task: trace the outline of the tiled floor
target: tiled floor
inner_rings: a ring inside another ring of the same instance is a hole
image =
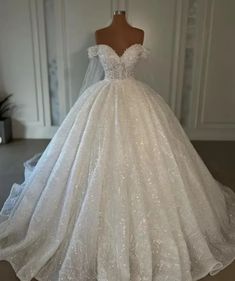
[[[22,182],[23,168],[22,162],[30,158],[36,153],[43,151],[49,140],[17,140],[7,145],[0,145],[0,208],[8,195],[13,182]],[[216,179],[229,186],[235,190],[235,142],[192,142],[211,172]],[[235,261],[232,264],[215,276],[208,276],[202,279],[202,281],[235,281]],[[15,276],[14,272],[9,264],[5,262],[0,262],[0,281],[15,281],[19,280]]]

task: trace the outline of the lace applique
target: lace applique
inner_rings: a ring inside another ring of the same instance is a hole
[[[94,46],[92,46],[88,48],[88,57],[91,58],[97,56],[98,52],[98,45]]]
[[[145,59],[149,57],[150,51],[149,49],[142,46],[142,49],[141,58]]]
[[[134,70],[136,65],[141,58],[146,58],[148,55],[148,50],[140,44],[134,44],[127,48],[120,57],[113,48],[108,45],[102,44],[96,45],[88,48],[88,54],[89,58],[91,58],[98,55],[101,63],[103,67],[105,74],[105,78],[110,79],[123,79],[134,76]]]

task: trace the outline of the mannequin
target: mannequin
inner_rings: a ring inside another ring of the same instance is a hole
[[[133,27],[127,22],[126,15],[125,11],[115,11],[114,14],[112,22],[108,27],[101,29],[97,30],[95,33],[96,43],[99,44],[103,44],[108,45],[120,56],[123,54],[126,49],[132,45],[137,43],[139,44],[143,44],[144,38],[144,31],[140,29]]]

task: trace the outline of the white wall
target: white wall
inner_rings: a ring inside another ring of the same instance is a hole
[[[47,47],[51,46],[46,44],[45,15],[44,0],[0,0],[0,7],[1,14],[0,21],[0,48],[1,79],[2,81],[1,90],[14,93],[14,102],[17,107],[13,117],[14,121],[13,128],[14,137],[37,138],[51,137],[57,128],[52,125],[50,99],[48,88],[48,59]],[[102,0],[98,1],[90,0],[83,1],[79,0],[47,0],[45,4],[50,5],[49,1],[54,1],[55,11],[55,33],[59,87],[58,93],[61,119],[63,119],[76,99],[88,63],[87,52],[87,47],[94,44],[94,31],[110,23],[115,2],[111,0]],[[151,67],[154,78],[148,81],[171,105],[173,109],[177,109],[178,103],[177,96],[180,80],[177,74],[180,69],[180,46],[182,15],[183,7],[182,3],[188,1],[156,0],[149,1],[131,0],[126,2],[127,12],[130,23],[145,30],[145,45],[151,49],[153,59]]]
[[[18,1],[14,0],[2,1],[0,3],[0,45],[1,91],[5,91],[9,93],[13,93],[13,102],[16,107],[13,117],[13,133],[14,137],[34,137],[51,136],[53,133],[53,128],[50,127],[50,115],[47,76],[45,39],[44,34],[43,11],[42,1],[24,0]]]
[[[45,25],[44,0],[0,0],[0,89],[14,93],[14,99],[17,109],[14,113],[14,124],[13,129],[15,137],[36,138],[43,138],[52,137],[57,128],[52,125],[50,99],[48,87],[48,69]],[[233,52],[235,45],[234,37],[232,35],[235,24],[233,13],[235,5],[233,0],[222,1],[216,0],[198,0],[199,6],[197,17],[197,27],[192,90],[192,102],[189,106],[189,114],[186,118],[187,124],[185,128],[191,139],[235,139],[234,82],[234,74],[235,65]],[[182,79],[184,58],[184,33],[186,26],[186,21],[188,0],[126,0],[126,6],[129,23],[145,30],[145,40],[144,45],[151,50],[152,60],[149,68],[155,77],[147,77],[146,81],[166,99],[179,118],[181,110]],[[88,63],[87,52],[87,47],[94,44],[94,31],[110,23],[115,1],[109,0],[96,1],[92,0],[49,0],[55,3],[55,39],[59,86],[58,92],[61,120],[63,119],[76,99]]]
[[[235,78],[235,56],[234,52],[235,48],[235,19],[234,15],[235,7],[235,1],[231,0],[224,1],[216,0],[198,0],[197,18],[195,44],[193,66],[193,76],[191,104],[189,104],[188,116],[186,116],[186,130],[191,139],[233,140],[235,140]]]
[[[126,6],[128,21],[134,26],[144,29],[145,33],[144,45],[151,50],[151,63],[145,70],[152,74],[144,80],[159,92],[172,107],[174,110],[176,103],[175,97],[178,94],[177,83],[180,83],[180,77],[176,77],[176,73],[180,69],[182,61],[178,61],[180,56],[180,49],[181,23],[186,16],[182,14],[184,7],[182,3],[186,1],[158,0],[147,1],[137,0],[126,1]],[[69,95],[69,104],[71,105],[77,97],[79,87],[83,78],[88,61],[86,48],[91,45],[95,45],[94,31],[108,25],[111,21],[115,1],[106,0],[100,1],[87,0],[85,1],[69,0],[64,2],[65,20],[65,24],[64,41],[66,41],[66,49],[65,47],[67,62],[66,71],[68,78],[67,94]]]

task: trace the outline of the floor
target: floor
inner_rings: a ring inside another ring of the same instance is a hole
[[[37,153],[43,151],[48,143],[48,140],[16,140],[6,145],[0,145],[0,208],[8,195],[13,182],[21,182],[23,178],[23,167],[22,163]],[[204,161],[214,177],[221,182],[229,186],[235,190],[235,142],[202,142],[198,141],[192,143]],[[232,264],[215,276],[208,276],[202,279],[202,281],[235,281],[235,261]],[[0,262],[0,281],[18,281],[10,265],[6,262]]]

